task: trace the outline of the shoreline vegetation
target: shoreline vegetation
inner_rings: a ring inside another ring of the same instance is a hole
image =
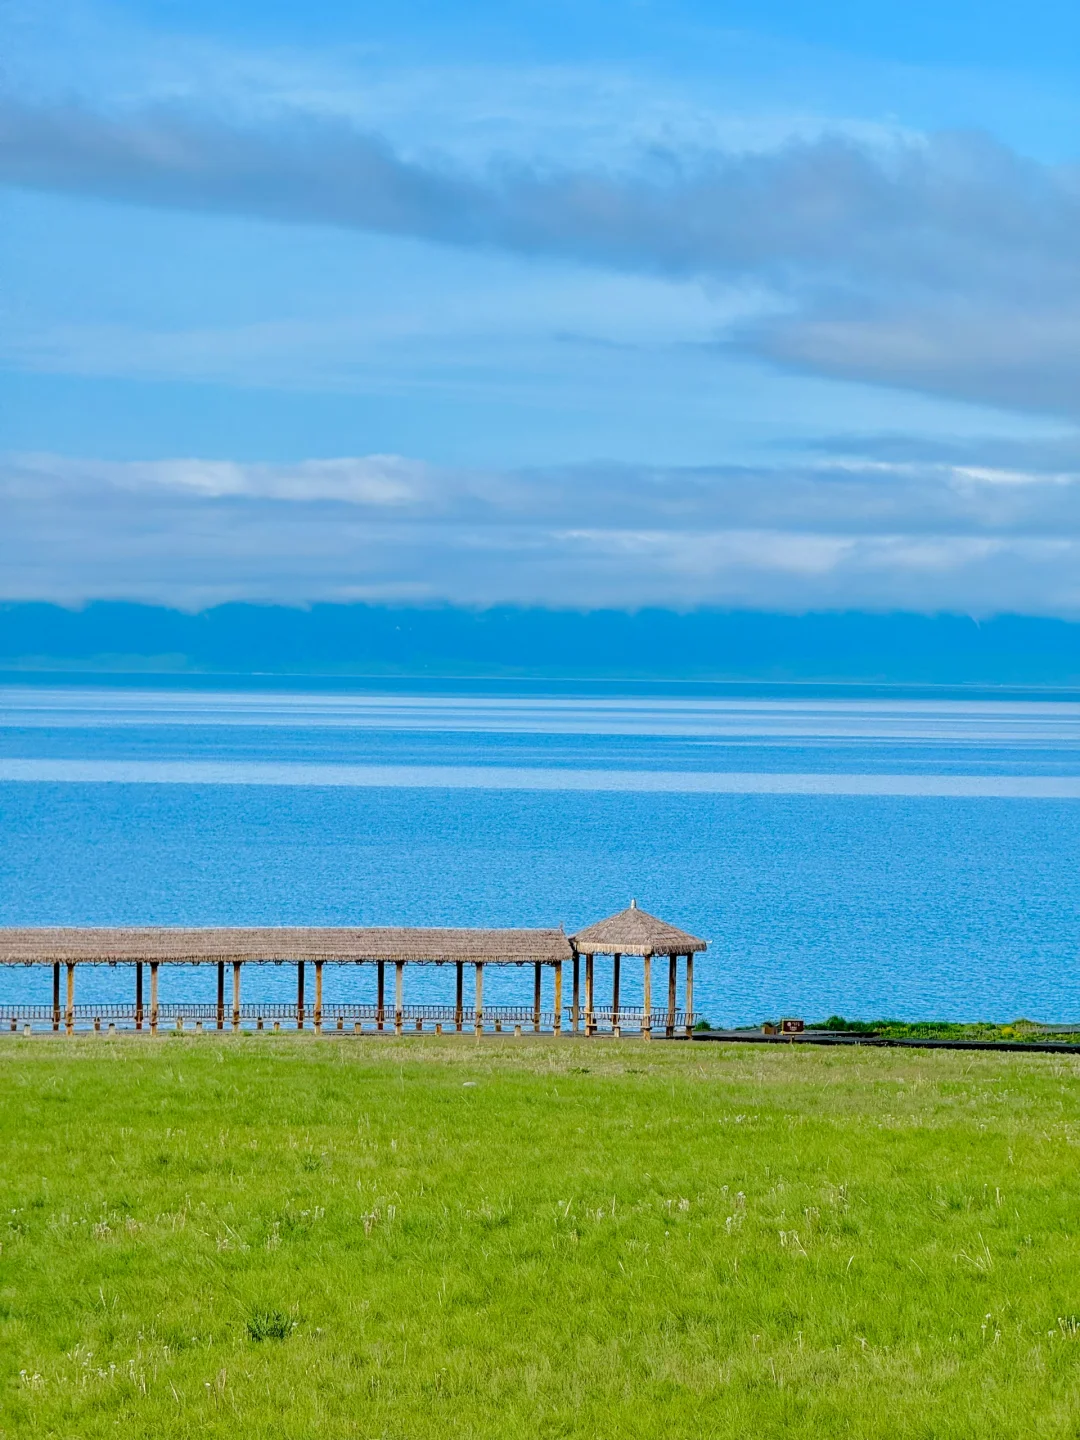
[[[256,1044],[229,1033],[150,1044],[77,1037],[61,1046],[0,1036],[0,1434],[12,1437],[297,1437],[649,1437],[937,1437],[1072,1437],[1080,1402],[1080,1237],[1080,1059],[1071,1056],[610,1042],[597,1046],[457,1037],[323,1044],[283,1034]]]

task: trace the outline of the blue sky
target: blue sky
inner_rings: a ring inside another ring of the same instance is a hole
[[[1080,608],[1080,142],[1080,8],[1062,3],[656,4],[603,0],[539,4],[32,4],[0,0],[0,578],[0,599],[131,598],[195,607],[230,598],[618,605],[904,608],[1075,615]]]

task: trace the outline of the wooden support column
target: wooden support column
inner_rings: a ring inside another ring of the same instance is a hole
[[[314,1027],[317,1034],[322,1031],[323,990],[323,962],[320,960],[315,962],[315,996]]]
[[[224,999],[225,989],[225,966],[223,961],[218,961],[217,966],[217,988],[216,1011],[216,1027],[219,1031],[224,1029],[225,1005]]]
[[[55,961],[53,965],[52,1010],[52,1027],[54,1031],[59,1031],[60,1021],[60,963]]]
[[[241,961],[233,961],[232,1029],[237,1032],[240,1028],[241,1014]]]
[[[685,997],[684,1004],[686,1033],[689,1038],[692,1034],[694,1021],[693,1010],[693,952],[686,954],[685,989]]]
[[[578,1033],[580,1026],[580,956],[575,952],[573,958],[572,981],[572,1031]]]
[[[616,953],[613,957],[612,1006],[612,1024],[613,1030],[619,1028],[620,989],[621,955]]]
[[[404,962],[399,960],[395,962],[395,1034],[401,1035],[403,1030],[403,992]]]
[[[534,987],[533,1024],[534,1032],[539,1034],[541,1027],[541,1000],[542,968],[539,962],[534,963]]]
[[[152,1035],[156,1035],[158,1026],[158,975],[159,961],[150,961],[150,1027]]]
[[[67,1034],[71,1035],[74,1031],[74,990],[75,962],[69,960],[66,964],[66,990],[65,1029]]]
[[[587,953],[585,957],[585,1032],[587,1036],[593,1035],[595,1030],[594,1011],[594,957],[592,953]]]
[[[668,984],[666,1030],[666,1034],[668,1038],[674,1037],[675,1023],[677,974],[677,962],[678,958],[674,953],[668,956]]]
[[[457,1032],[461,1032],[463,1027],[463,989],[464,963],[459,960],[456,964],[455,1018],[455,1027]]]
[[[483,1028],[483,962],[477,961],[475,965],[475,1004],[474,1021],[475,1033],[480,1034]]]
[[[385,962],[379,961],[377,965],[377,1002],[376,1006],[377,1012],[376,1022],[378,1031],[384,1030],[385,1016]]]
[[[143,993],[143,962],[138,961],[135,967],[135,1027],[137,1031],[141,1031],[143,1027],[144,1010]]]
[[[563,974],[563,963],[560,959],[556,964],[554,970],[554,1011],[553,1030],[556,1035],[561,1035],[562,990]]]
[[[643,957],[643,1008],[642,1031],[645,1038],[651,1038],[651,956],[647,954]]]
[[[305,962],[300,960],[297,964],[297,1030],[303,1030],[305,1022]]]

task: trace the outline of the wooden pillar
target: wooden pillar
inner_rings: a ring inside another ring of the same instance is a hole
[[[612,1006],[612,1024],[613,1030],[619,1028],[620,986],[621,955],[616,953],[613,957]]]
[[[303,1030],[305,1021],[305,962],[301,960],[297,964],[297,1030]]]
[[[395,1034],[401,1035],[403,1028],[403,988],[404,962],[399,960],[395,962]]]
[[[542,967],[537,961],[534,965],[534,989],[533,1022],[534,1033],[539,1033],[541,1028],[541,1001]]]
[[[137,1031],[141,1031],[143,1027],[143,962],[138,961],[135,968],[135,1027]]]
[[[553,1030],[556,1035],[561,1035],[562,988],[563,974],[563,963],[560,959],[556,964],[554,970],[554,1009]]]
[[[233,966],[232,1028],[235,1032],[240,1029],[241,1015],[241,962],[234,959]]]
[[[225,967],[223,961],[218,961],[217,966],[217,989],[216,1012],[216,1027],[219,1031],[224,1029],[224,999],[225,981],[224,977]]]
[[[158,1026],[158,971],[159,961],[150,961],[150,1027],[152,1035],[156,1035]]]
[[[594,1018],[594,957],[592,953],[587,953],[585,957],[585,1034],[590,1037],[594,1032],[595,1027]]]
[[[52,1027],[54,1031],[59,1031],[60,1021],[60,962],[54,962],[53,966],[52,1009]]]
[[[321,1033],[322,1027],[323,987],[323,960],[315,961],[315,997],[314,1026],[316,1033]]]
[[[377,965],[377,1028],[380,1032],[384,1029],[385,1017],[385,961],[379,961]]]
[[[692,1035],[694,1021],[693,1010],[693,952],[686,954],[685,991],[685,997],[684,1004],[686,1033],[688,1037]]]
[[[459,960],[456,964],[455,1020],[455,1027],[457,1032],[461,1032],[463,1027],[463,981],[464,963]]]
[[[668,958],[668,984],[666,1030],[666,1034],[669,1039],[674,1036],[676,1003],[677,969],[678,957],[674,954],[670,954]]]
[[[68,1036],[74,1033],[74,991],[75,961],[66,961],[66,996],[65,1019],[65,1029]]]
[[[643,1008],[642,1033],[647,1038],[651,1038],[651,956],[647,954],[643,957]]]
[[[477,961],[475,965],[475,1002],[474,1025],[477,1035],[483,1030],[483,962]]]
[[[579,1031],[580,1025],[580,956],[575,952],[573,958],[572,981],[572,1029],[575,1033]]]

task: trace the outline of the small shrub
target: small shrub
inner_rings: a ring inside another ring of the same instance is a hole
[[[701,1017],[695,1024],[693,1028],[697,1032],[703,1032],[713,1030],[712,1022],[706,1017]]]
[[[291,1335],[297,1326],[297,1321],[286,1313],[274,1308],[258,1307],[250,1313],[247,1322],[248,1335],[254,1342],[262,1342],[266,1340],[274,1340],[283,1341]]]

